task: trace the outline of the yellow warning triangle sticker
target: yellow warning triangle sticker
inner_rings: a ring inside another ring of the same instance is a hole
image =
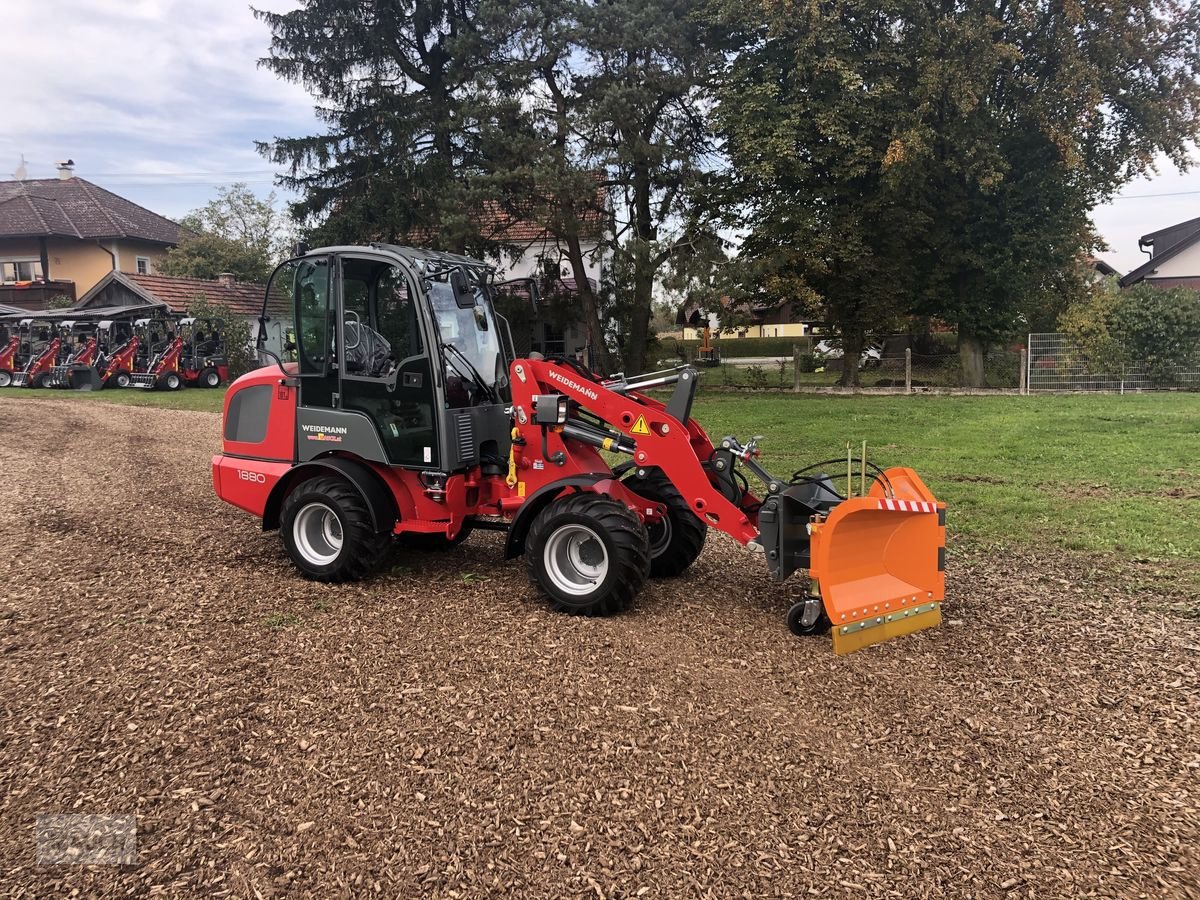
[[[651,433],[644,415],[639,415],[631,430],[631,434],[642,435],[648,435]]]

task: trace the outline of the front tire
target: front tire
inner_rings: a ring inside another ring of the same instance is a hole
[[[645,468],[625,481],[626,486],[646,500],[667,506],[667,513],[660,522],[647,524],[650,545],[651,565],[650,575],[655,578],[675,577],[683,573],[700,556],[706,537],[708,526],[694,514],[689,505],[662,470],[657,468]]]
[[[159,382],[159,386],[163,389],[169,391],[177,391],[183,386],[182,378],[177,372],[170,372],[162,376]]]
[[[43,389],[47,388],[50,376],[48,372],[41,372],[32,380],[32,387],[39,389]]]
[[[109,379],[110,386],[114,386],[120,388],[128,388],[131,383],[131,377],[129,372],[121,371],[116,374]]]
[[[219,373],[214,369],[210,369],[203,370],[198,379],[198,384],[202,387],[213,389],[219,386],[221,381]]]
[[[376,571],[386,555],[391,543],[391,531],[375,532],[367,506],[360,494],[345,480],[330,475],[302,481],[286,498],[281,508],[281,534],[286,551],[294,564],[306,578],[327,583],[336,583],[361,580]]]
[[[638,517],[623,504],[603,495],[578,493],[555,499],[537,514],[530,527],[525,550],[528,569],[531,577],[556,610],[577,615],[604,616],[622,612],[630,607],[649,576],[650,564],[647,532]]]

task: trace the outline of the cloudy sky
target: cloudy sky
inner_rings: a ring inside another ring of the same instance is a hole
[[[271,190],[274,168],[254,151],[254,140],[309,134],[317,127],[310,98],[299,88],[284,83],[255,65],[268,48],[269,33],[241,0],[4,0],[4,31],[9,37],[0,56],[0,82],[6,86],[4,126],[0,134],[0,178],[12,177],[24,153],[30,177],[53,177],[55,160],[74,158],[80,175],[167,216],[178,217],[209,200],[216,186],[243,180],[263,195]],[[1200,169],[1182,176],[1166,167],[1158,177],[1131,184],[1119,199],[1095,212],[1095,224],[1111,248],[1103,257],[1123,272],[1145,260],[1136,245],[1140,234],[1200,215]],[[257,6],[279,10],[295,5],[291,0],[259,0]]]

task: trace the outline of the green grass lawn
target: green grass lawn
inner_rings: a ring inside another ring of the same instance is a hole
[[[214,412],[220,413],[223,409],[224,389],[184,388],[175,392],[142,390],[129,388],[125,389],[107,389],[91,392],[48,389],[41,390],[18,388],[0,389],[0,398],[31,399],[63,399],[82,402],[98,402],[134,406],[143,406]]]
[[[1121,554],[1148,559],[1200,560],[1200,394],[1171,394],[1067,396],[934,396],[744,395],[713,392],[699,395],[693,413],[715,440],[730,432],[743,439],[763,434],[764,465],[781,478],[811,462],[845,454],[846,443],[868,441],[870,458],[881,465],[913,467],[947,506],[949,527],[958,534],[983,541]]]
[[[763,435],[763,464],[781,478],[814,461],[844,455],[847,442],[869,441],[869,457],[878,464],[907,466],[917,470],[937,496],[948,504],[949,526],[957,537],[1001,545],[1014,544],[1121,555],[1153,560],[1200,560],[1200,394],[1170,394],[1063,396],[883,396],[710,392],[700,393],[693,412],[712,437]],[[115,390],[87,393],[7,389],[0,397],[55,397],[83,403],[101,402],[220,412],[224,392],[188,388],[175,393]]]

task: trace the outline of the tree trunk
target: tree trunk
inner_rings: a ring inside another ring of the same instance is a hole
[[[970,327],[960,323],[958,330],[958,348],[960,359],[960,386],[975,388],[980,388],[984,386],[984,347],[982,342]]]
[[[865,336],[861,331],[853,329],[842,329],[842,372],[838,384],[843,387],[858,387],[860,383],[860,363],[863,347],[865,343]]]
[[[611,355],[607,343],[595,293],[588,278],[580,242],[577,234],[571,234],[565,238],[567,253],[576,285],[577,295],[580,305],[580,313],[586,330],[588,344],[591,350],[592,366],[602,374],[612,374],[613,370]]]
[[[649,325],[652,309],[653,286],[655,271],[651,261],[652,245],[657,236],[651,209],[651,180],[646,164],[635,165],[632,182],[633,190],[633,222],[635,237],[632,249],[633,257],[633,293],[629,332],[623,350],[624,371],[631,373],[646,372],[646,355]]]

